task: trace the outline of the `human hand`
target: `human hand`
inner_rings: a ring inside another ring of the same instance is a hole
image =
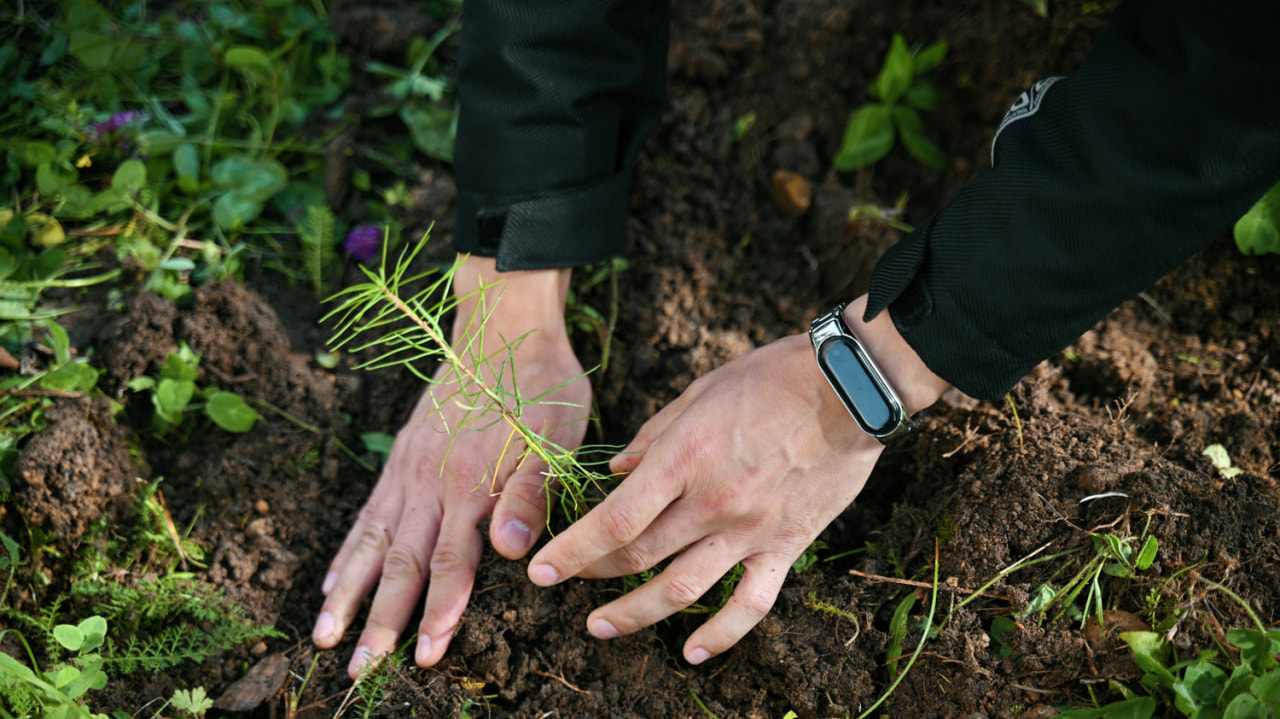
[[[611,470],[629,475],[605,500],[547,544],[531,561],[529,574],[534,583],[547,586],[569,577],[613,577],[641,572],[678,553],[661,573],[627,595],[593,611],[586,622],[590,633],[602,640],[629,634],[693,604],[739,561],[746,569],[728,604],[687,639],[683,656],[695,665],[733,646],[770,611],[791,565],[823,530],[860,492],[883,448],[878,441],[861,432],[818,368],[807,336],[791,336],[744,355],[694,382],[684,393],[645,424],[630,445],[611,462]],[[870,323],[861,323],[865,296],[845,310],[845,317],[912,413],[936,401],[948,385],[928,370],[900,336],[885,312]]]
[[[355,617],[362,599],[377,587],[366,623],[347,671],[355,679],[364,663],[393,649],[427,586],[427,598],[414,661],[426,667],[439,661],[468,602],[484,542],[476,525],[491,514],[489,539],[499,554],[514,559],[525,555],[545,526],[549,509],[543,464],[531,456],[517,466],[523,445],[497,413],[479,417],[455,399],[460,387],[474,385],[464,374],[442,364],[398,435],[382,475],[329,568],[322,590],[327,596],[312,634],[314,643],[323,649],[336,646]],[[564,448],[577,448],[584,437],[592,390],[568,341],[564,318],[569,269],[497,274],[492,259],[471,257],[456,271],[453,288],[460,298],[452,346],[487,383],[499,372],[509,392],[512,373],[523,398],[550,392],[545,402],[524,407],[521,421]],[[504,364],[508,344],[521,339],[513,360]],[[483,301],[477,287],[503,279],[483,291]]]

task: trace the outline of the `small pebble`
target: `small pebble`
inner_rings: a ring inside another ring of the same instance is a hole
[[[270,506],[268,502],[263,499],[258,499],[254,506],[256,512],[260,514],[266,514],[270,510]]]
[[[809,210],[812,199],[812,189],[807,179],[800,175],[786,170],[778,170],[773,175],[772,184],[775,200],[779,206],[786,214],[798,217]]]

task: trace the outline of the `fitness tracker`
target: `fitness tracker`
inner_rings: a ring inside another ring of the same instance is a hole
[[[819,367],[840,399],[863,431],[885,444],[907,433],[914,427],[903,404],[863,346],[844,321],[843,314],[846,305],[842,304],[812,320],[809,332]]]

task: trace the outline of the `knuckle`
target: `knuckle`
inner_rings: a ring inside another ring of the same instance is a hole
[[[482,484],[490,473],[491,467],[489,463],[465,452],[461,452],[447,460],[446,471],[448,475],[456,480],[449,484],[455,488],[460,487],[464,492],[469,493]]]
[[[618,558],[622,571],[628,574],[635,574],[649,569],[652,565],[646,552],[634,543],[624,545],[618,549]]]
[[[506,503],[514,503],[513,511],[522,517],[536,517],[544,520],[550,509],[549,497],[553,497],[554,493],[548,491],[548,483],[553,481],[539,474],[529,478],[523,478],[517,482],[508,482],[502,491],[502,495]]]
[[[669,579],[663,586],[664,598],[674,606],[687,607],[695,603],[702,596],[703,591],[693,577],[683,576],[677,576]]]
[[[427,567],[425,561],[419,553],[400,545],[393,545],[388,551],[384,560],[382,573],[385,580],[392,582],[402,582],[409,581],[421,583],[427,576]]]
[[[386,553],[391,545],[392,535],[390,528],[382,519],[374,515],[373,511],[367,508],[361,511],[358,523],[361,528],[357,538],[357,544],[362,548],[376,551],[380,555]]]
[[[624,546],[628,544],[637,536],[640,523],[640,518],[634,514],[634,510],[629,507],[614,507],[603,516],[604,530],[608,539],[616,546]]]
[[[467,571],[474,572],[477,564],[469,558],[468,554],[463,552],[457,547],[451,544],[441,543],[436,549],[432,556],[430,563],[430,571],[432,575],[449,574]]]
[[[741,610],[754,620],[753,624],[759,621],[770,612],[773,607],[776,597],[773,593],[764,589],[757,589],[745,592],[745,596],[740,597],[736,593],[733,598],[741,603]]]

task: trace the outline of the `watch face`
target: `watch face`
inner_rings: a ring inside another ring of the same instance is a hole
[[[835,337],[823,343],[818,353],[820,366],[864,430],[874,435],[890,431],[894,416],[892,405],[888,398],[883,394],[851,342],[841,337]]]

